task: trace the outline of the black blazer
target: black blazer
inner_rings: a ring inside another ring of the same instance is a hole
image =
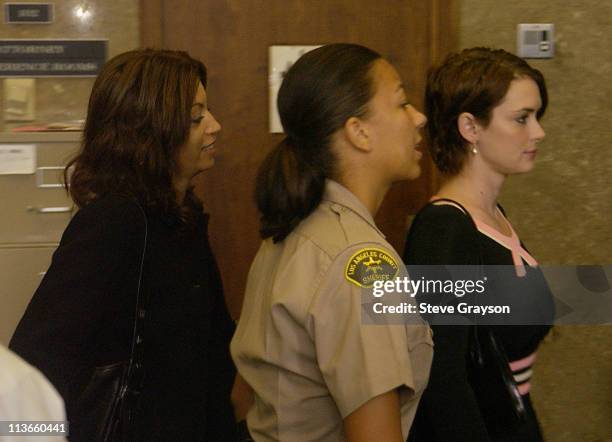
[[[181,228],[179,224],[148,210],[148,239],[141,291],[148,299],[144,339],[144,386],[138,419],[139,439],[149,441],[200,441],[233,440],[235,431],[229,396],[235,372],[229,353],[229,344],[234,328],[225,305],[220,277],[207,237],[207,216],[202,214],[194,229]],[[64,233],[48,271],[34,295],[11,341],[10,347],[46,375],[64,398],[71,427],[71,440],[79,440],[79,411],[75,405],[96,368],[129,358],[135,307],[139,268],[144,236],[143,213],[132,199],[109,195],[94,201],[77,212]]]

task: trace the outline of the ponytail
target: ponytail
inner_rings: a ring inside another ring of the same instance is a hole
[[[263,239],[271,237],[275,243],[284,240],[295,228],[298,224],[315,210],[322,199],[325,187],[325,181],[328,170],[329,158],[321,152],[317,164],[307,158],[302,158],[301,151],[299,147],[293,139],[287,137],[280,143],[266,156],[257,173],[255,197],[258,209],[261,215],[261,225],[260,234]]]
[[[288,136],[267,155],[257,173],[255,198],[261,217],[260,235],[265,239],[271,237],[275,243],[283,240],[308,216],[317,208],[323,197],[326,179],[337,176],[337,164],[332,145],[333,137],[352,116],[363,118],[367,114],[368,104],[374,93],[371,72],[372,64],[380,58],[379,54],[365,47],[353,44],[332,44],[317,48],[301,56],[286,73],[278,92],[277,106],[284,131]]]

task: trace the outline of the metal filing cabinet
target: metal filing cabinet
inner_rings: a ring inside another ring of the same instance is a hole
[[[63,181],[61,177],[64,166],[79,148],[81,132],[46,132],[38,133],[0,134],[0,147],[13,146],[18,153],[20,146],[35,152],[34,173],[12,173],[0,175],[0,343],[7,345],[32,295],[38,286],[51,261],[51,257],[72,214],[73,204],[62,185]],[[6,158],[0,155],[0,161],[6,162]]]

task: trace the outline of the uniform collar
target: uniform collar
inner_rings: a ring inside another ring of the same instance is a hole
[[[330,202],[347,208],[358,215],[371,226],[385,239],[385,236],[376,225],[372,216],[368,210],[358,198],[348,189],[337,182],[327,179],[323,199]]]

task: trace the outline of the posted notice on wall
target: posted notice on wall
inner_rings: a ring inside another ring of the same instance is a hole
[[[0,175],[31,174],[35,173],[36,165],[36,145],[32,144],[0,144]]]
[[[0,41],[0,77],[81,77],[96,76],[107,59],[107,52],[108,40],[100,40],[77,39],[69,40],[45,40],[5,39]]]

